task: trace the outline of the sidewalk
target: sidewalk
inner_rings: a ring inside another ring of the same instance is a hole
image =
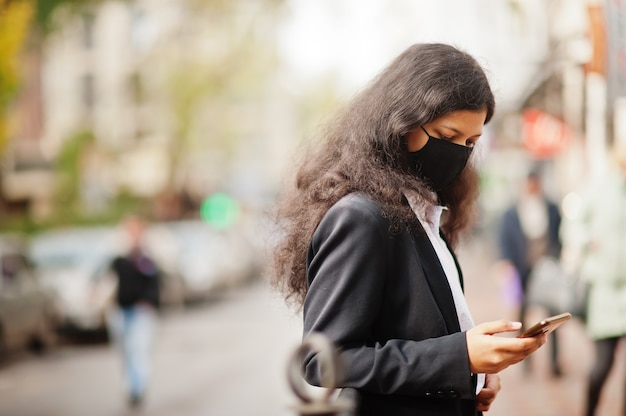
[[[517,364],[500,373],[502,389],[487,416],[583,416],[586,386],[586,377],[593,360],[593,346],[586,334],[584,327],[580,321],[572,320],[559,329],[559,348],[560,360],[563,376],[559,378],[552,377],[550,373],[549,358],[547,345],[532,355],[531,373],[525,373],[523,365]],[[506,305],[499,283],[492,272],[493,256],[491,248],[480,240],[474,240],[459,250],[459,258],[464,274],[466,295],[476,323],[504,318],[516,320],[516,311],[511,307]],[[626,352],[621,344],[612,372],[603,390],[597,416],[615,416],[622,415],[622,404],[625,390],[624,381],[624,356]],[[529,311],[530,318],[542,319],[546,314],[540,309],[533,309]]]

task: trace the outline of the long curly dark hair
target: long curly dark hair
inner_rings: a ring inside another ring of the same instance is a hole
[[[302,305],[307,288],[306,273],[306,254],[311,237],[322,218],[329,208],[345,195],[354,192],[364,193],[378,202],[395,232],[417,221],[415,215],[404,199],[403,188],[417,191],[422,208],[438,202],[449,207],[442,221],[441,230],[453,248],[458,242],[461,234],[470,227],[475,217],[475,203],[478,192],[478,174],[470,161],[457,180],[434,196],[424,182],[411,173],[407,156],[406,137],[414,129],[451,112],[460,110],[481,111],[486,110],[486,124],[493,115],[495,107],[494,97],[483,69],[472,56],[454,47],[443,44],[416,44],[404,51],[323,128],[321,140],[313,143],[298,164],[295,179],[280,195],[276,210],[279,240],[273,252],[272,284],[284,293],[288,302]]]

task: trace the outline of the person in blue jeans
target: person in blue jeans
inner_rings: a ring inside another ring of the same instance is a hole
[[[141,218],[131,216],[124,219],[122,225],[128,237],[130,246],[129,251],[125,255],[116,257],[112,262],[111,268],[117,279],[117,288],[115,300],[116,307],[112,311],[110,318],[110,325],[114,341],[122,353],[129,398],[129,404],[134,407],[140,405],[144,399],[149,379],[150,369],[150,356],[157,320],[160,303],[160,274],[156,263],[142,248],[142,239],[146,225]]]

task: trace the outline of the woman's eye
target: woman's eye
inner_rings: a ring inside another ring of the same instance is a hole
[[[465,144],[466,147],[472,148],[474,147],[476,143],[474,142],[475,141],[467,140]]]

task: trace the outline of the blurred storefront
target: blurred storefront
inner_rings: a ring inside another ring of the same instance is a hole
[[[539,67],[515,111],[505,113],[498,126],[498,134],[502,139],[497,154],[516,153],[520,162],[512,165],[519,171],[509,179],[521,178],[529,166],[540,166],[543,170],[548,193],[559,202],[567,193],[577,189],[586,180],[601,173],[607,165],[607,157],[613,143],[626,140],[624,133],[624,109],[626,69],[626,1],[560,0],[546,3],[544,11],[549,16],[548,37],[549,53]]]

